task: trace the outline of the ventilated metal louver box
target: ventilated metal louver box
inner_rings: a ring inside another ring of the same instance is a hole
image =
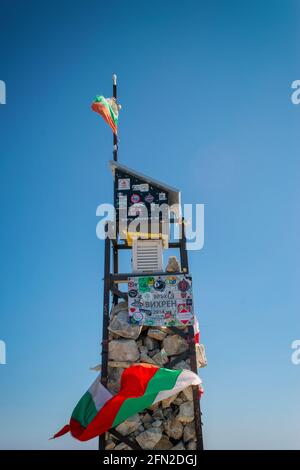
[[[132,252],[132,266],[133,272],[163,272],[163,245],[162,240],[142,240],[138,239],[133,241]]]

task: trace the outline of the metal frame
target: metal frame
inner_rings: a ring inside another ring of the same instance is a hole
[[[127,300],[128,298],[127,294],[119,290],[117,286],[119,282],[126,282],[129,276],[140,276],[140,273],[118,273],[118,260],[119,250],[128,249],[132,249],[128,245],[118,244],[115,240],[111,241],[108,237],[105,242],[104,269],[104,284],[103,307],[103,323],[102,346],[102,357],[101,380],[104,386],[107,386],[108,376],[108,330],[110,306],[110,298],[112,295],[112,304],[116,305],[120,299]],[[175,327],[171,327],[172,331],[185,339],[189,345],[189,349],[175,358],[168,364],[168,368],[172,368],[180,361],[189,358],[191,362],[191,370],[197,374],[197,365],[196,352],[194,338],[194,327],[190,325],[187,333]],[[203,440],[201,414],[198,386],[193,386],[193,397],[195,417],[195,423],[197,450],[203,450]],[[170,243],[170,248],[180,248],[181,271],[173,274],[176,275],[189,273],[188,256],[186,245],[185,232],[183,223],[182,237],[180,242]],[[119,434],[114,428],[108,432],[116,437],[121,441],[125,443],[135,450],[141,449],[137,443],[132,441],[128,438]],[[105,450],[105,434],[99,437],[99,450]],[[166,272],[156,273],[143,273],[143,276],[152,275],[166,275]],[[111,271],[111,251],[113,260],[113,274]]]
[[[132,249],[126,243],[122,244],[115,240],[111,240],[107,237],[105,240],[104,263],[104,274],[103,313],[102,352],[101,383],[106,387],[108,380],[108,332],[110,308],[110,304],[112,299],[112,305],[116,305],[120,299],[128,300],[128,295],[118,289],[118,282],[125,282],[131,276],[138,276],[141,274],[127,273],[119,273],[119,250],[128,249]],[[167,367],[171,368],[177,364],[180,360],[190,358],[192,371],[197,373],[197,363],[194,336],[194,327],[190,325],[187,333],[173,326],[172,330],[186,340],[189,346],[189,350],[174,358]],[[198,393],[198,387],[193,385],[193,397],[195,416],[195,425],[197,450],[203,450],[203,439],[200,403]],[[188,255],[186,245],[184,222],[183,219],[181,241],[169,243],[169,248],[177,248],[180,250],[181,272],[171,274],[189,274]],[[127,437],[120,434],[114,428],[107,431],[134,450],[141,450],[140,446]],[[118,140],[117,135],[113,134],[113,161],[118,162]],[[106,434],[99,436],[99,450],[105,450]],[[117,77],[113,74],[113,97],[117,100]],[[116,208],[116,183],[114,180],[114,205]],[[164,275],[167,273],[152,273],[148,275]],[[174,224],[175,220],[172,217],[169,222]],[[147,272],[142,274],[147,277]],[[111,264],[111,253],[112,255],[112,267]]]

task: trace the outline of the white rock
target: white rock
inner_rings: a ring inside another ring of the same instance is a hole
[[[139,428],[141,424],[141,420],[138,414],[135,414],[126,420],[116,427],[116,430],[121,434],[125,436],[135,431]]]
[[[129,339],[137,339],[141,332],[141,326],[135,325],[130,325],[128,318],[128,308],[127,303],[123,302],[117,305],[123,306],[123,309],[119,310],[115,315],[114,313],[110,322],[108,329],[113,333],[119,336]]]
[[[195,427],[195,423],[193,422],[186,424],[186,426],[184,428],[183,438],[184,442],[187,442],[195,439],[196,437]]]
[[[189,346],[188,345],[186,341],[180,336],[176,334],[171,336],[166,336],[164,340],[163,341],[163,347],[166,352],[168,356],[178,355],[182,353],[187,350]]]
[[[168,357],[164,349],[162,349],[162,350],[155,354],[152,358],[152,359],[156,365],[162,366],[168,363],[169,361]]]
[[[166,333],[165,331],[158,328],[150,328],[148,331],[148,337],[152,338],[156,340],[161,341],[166,337]]]
[[[144,345],[147,347],[148,351],[153,351],[151,350],[157,349],[159,348],[159,344],[158,341],[148,336],[147,335],[144,339]]]
[[[155,420],[152,424],[152,425],[155,429],[157,426],[157,428],[161,427],[163,422],[161,421],[163,420]]]
[[[113,449],[116,450],[131,450],[131,448],[127,445],[124,443],[120,443]]]
[[[164,428],[167,435],[172,438],[178,440],[182,437],[183,433],[183,427],[182,423],[175,418],[171,418],[171,419],[164,423]]]
[[[112,340],[109,344],[109,352],[108,356],[109,360],[122,361],[130,361],[134,362],[138,360],[140,355],[138,348],[134,340],[129,340],[122,339],[118,340]]]
[[[151,428],[147,430],[146,430],[136,437],[136,440],[140,446],[144,449],[153,449],[157,443],[161,440],[162,436],[162,431],[158,428]]]
[[[184,402],[182,405],[181,403],[179,413],[176,418],[184,424],[192,422],[194,419],[194,406],[193,402],[188,402]]]
[[[143,363],[148,363],[153,365],[157,365],[157,363],[150,357],[146,354],[142,353],[140,357],[140,362]]]
[[[174,395],[166,399],[162,400],[162,408],[165,409],[163,408],[168,408],[174,401],[177,397],[177,394]]]

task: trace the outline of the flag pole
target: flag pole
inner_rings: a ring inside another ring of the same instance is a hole
[[[116,161],[118,160],[118,137],[113,132],[113,160]],[[115,74],[114,73],[112,78],[113,80],[113,98],[117,99],[117,75]]]

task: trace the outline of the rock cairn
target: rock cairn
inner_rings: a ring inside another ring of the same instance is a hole
[[[128,307],[127,302],[122,302],[113,307],[110,318],[109,333],[108,380],[108,389],[114,394],[119,391],[121,375],[125,368],[137,363],[147,363],[166,367],[171,360],[188,349],[188,344],[182,337],[165,327],[154,327],[136,326],[128,324]],[[196,449],[196,438],[194,418],[194,408],[192,388],[189,387],[178,394],[173,396],[130,418],[115,428],[119,433],[138,443],[142,449],[153,449],[192,450]],[[131,448],[117,439],[111,434],[106,435],[106,450],[130,450]],[[198,367],[203,367],[206,363],[205,355],[199,345],[196,345]],[[190,369],[190,359],[176,363],[175,369]]]

